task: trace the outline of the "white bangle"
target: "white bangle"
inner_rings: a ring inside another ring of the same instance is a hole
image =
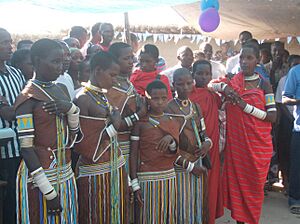
[[[222,86],[221,91],[224,92],[226,87],[227,87],[227,84],[226,83],[222,83]]]
[[[180,165],[178,164],[177,163],[182,156],[180,154],[176,159],[174,163],[176,165]]]
[[[131,184],[133,191],[134,192],[138,190],[140,190],[140,185],[139,187],[138,179],[136,178],[132,180],[131,183]]]
[[[140,139],[140,137],[139,136],[135,136],[131,135],[130,138],[130,140],[135,141],[139,141]]]
[[[72,105],[68,112],[67,113],[68,115],[71,114],[75,113],[77,109],[77,107],[73,102]]]
[[[133,126],[133,123],[130,117],[129,116],[124,118],[127,125],[129,127]]]
[[[30,173],[32,177],[36,174],[40,172],[44,172],[44,171],[42,167],[40,167]]]
[[[194,167],[194,163],[190,162],[189,161],[187,169],[185,170],[190,173],[190,171],[191,173]]]
[[[137,121],[139,121],[139,117],[136,112],[135,114],[134,112],[134,116],[135,116]]]
[[[252,112],[251,111],[251,115],[252,115],[257,118],[263,120],[266,118],[267,114],[266,112],[255,107],[254,108]]]
[[[79,118],[80,110],[76,105],[75,107],[75,111],[72,113],[68,114],[67,118],[68,122],[68,123],[70,130],[77,130],[79,126]]]
[[[252,105],[248,104],[246,104],[245,108],[243,110],[244,112],[250,114],[253,110],[254,107]]]
[[[117,132],[113,125],[112,124],[110,125],[106,128],[106,131],[110,138],[111,138],[117,135]]]
[[[270,108],[269,109],[268,107],[267,112],[274,112],[278,110],[274,107]]]
[[[51,184],[45,174],[44,170],[41,171],[33,176],[33,180],[36,185],[38,186],[40,190],[43,194],[44,195],[48,194],[55,189],[53,187]]]
[[[56,197],[57,197],[58,194],[57,193],[54,188],[53,191],[50,193],[43,196],[47,199],[45,200],[52,200]]]
[[[209,150],[210,149],[213,147],[213,143],[211,139],[209,137],[205,137],[205,141],[209,142],[210,144]]]
[[[169,150],[172,152],[176,151],[176,147],[177,149],[176,145],[176,141],[174,139],[170,145],[169,143]]]
[[[131,187],[132,186],[131,181],[131,179],[129,175],[128,176],[128,186]]]
[[[202,130],[202,131],[206,130],[206,126],[205,123],[204,118],[201,118],[200,122]]]

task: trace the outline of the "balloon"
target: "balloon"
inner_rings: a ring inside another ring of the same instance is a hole
[[[218,11],[214,8],[209,8],[207,9],[201,13],[200,18],[199,16],[199,21],[198,21],[201,28],[204,32],[212,32],[215,30],[216,30],[220,23],[220,17]]]
[[[219,4],[218,0],[201,0],[201,10],[204,11],[209,8],[216,8],[214,9],[219,10]]]

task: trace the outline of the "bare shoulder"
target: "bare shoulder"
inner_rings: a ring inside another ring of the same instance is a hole
[[[90,98],[86,93],[82,92],[83,93],[78,94],[74,100],[74,102],[80,109],[80,113],[83,115],[88,115],[89,108],[90,102]]]

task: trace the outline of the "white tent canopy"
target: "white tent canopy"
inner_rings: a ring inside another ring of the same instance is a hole
[[[272,39],[293,36],[300,36],[300,0],[219,0],[220,5],[219,14],[220,12],[221,21],[217,30],[211,33],[202,33],[214,37],[228,40],[237,39],[240,32],[244,30],[250,31],[258,39]],[[199,2],[175,6],[173,7],[190,25],[199,29],[198,20],[200,13],[200,0]]]

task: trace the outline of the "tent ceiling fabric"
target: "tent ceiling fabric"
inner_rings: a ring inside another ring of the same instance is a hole
[[[77,1],[71,0],[0,0],[0,3],[5,3],[20,2],[35,6],[37,6],[54,10],[72,13],[120,13],[129,11],[136,10],[151,8],[161,6],[170,6],[180,4],[184,4],[188,3],[195,2],[195,0],[147,0],[149,1],[141,0],[75,0]]]
[[[240,32],[246,30],[250,31],[256,39],[272,39],[291,36],[300,36],[300,0],[219,0],[220,6],[219,14],[220,12],[221,21],[217,30],[211,33],[202,33],[213,37],[228,40],[237,39]],[[200,30],[198,23],[198,18],[200,14],[200,1],[195,3],[173,6],[174,9],[192,26]]]

